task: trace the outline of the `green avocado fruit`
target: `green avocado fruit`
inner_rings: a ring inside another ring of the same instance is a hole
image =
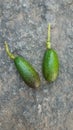
[[[16,58],[15,56],[14,62],[17,69],[22,78],[28,86],[32,87],[33,88],[38,88],[40,85],[40,78],[38,74],[29,62],[22,57],[18,56]]]
[[[5,48],[8,55],[14,62],[17,69],[20,75],[24,81],[29,87],[34,88],[39,88],[40,84],[40,79],[39,75],[32,65],[24,58],[21,56],[16,56],[10,52],[9,48],[7,43],[5,41]]]
[[[43,74],[45,78],[48,82],[52,82],[55,81],[58,75],[59,69],[59,61],[58,56],[55,50],[54,50],[50,48],[51,49],[48,49],[46,50],[44,55],[42,68],[43,72]]]

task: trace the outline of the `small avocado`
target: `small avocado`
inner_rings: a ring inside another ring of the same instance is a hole
[[[46,80],[49,82],[55,81],[58,75],[59,69],[59,63],[58,56],[55,50],[51,49],[47,49],[45,52],[43,60],[43,66],[42,64],[43,68],[42,66],[43,72],[43,74]]]
[[[14,59],[14,61],[15,65],[18,71],[22,78],[28,86],[32,87],[33,88],[38,88],[40,85],[40,79],[38,74],[29,62],[22,57],[18,56]]]
[[[49,82],[51,82],[55,81],[58,75],[59,71],[59,61],[58,56],[55,50],[51,48],[50,37],[50,23],[48,26],[48,36],[46,44],[46,50],[44,54],[42,68],[44,78]]]
[[[14,62],[17,69],[20,75],[26,84],[30,87],[35,88],[39,88],[40,84],[40,79],[39,75],[31,64],[24,58],[20,56],[16,56],[10,52],[9,48],[7,43],[5,41],[5,48],[8,55]]]

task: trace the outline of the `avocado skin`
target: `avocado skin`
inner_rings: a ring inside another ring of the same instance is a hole
[[[38,88],[40,85],[40,78],[38,74],[29,62],[22,57],[20,56],[16,56],[14,60],[15,65],[20,75],[24,81],[29,87],[34,88]]]
[[[58,56],[55,50],[51,49],[47,49],[45,52],[43,60],[43,67],[42,65],[43,74],[45,78],[48,82],[52,82],[55,81],[58,75],[59,71],[59,61]]]

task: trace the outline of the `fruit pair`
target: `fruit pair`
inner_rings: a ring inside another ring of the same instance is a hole
[[[5,41],[5,47],[6,51],[10,58],[14,60],[15,65],[22,78],[28,86],[34,88],[38,88],[40,85],[40,79],[39,75],[30,63],[22,57],[21,56],[17,56],[13,55],[9,50],[8,45]],[[57,78],[59,69],[59,62],[57,53],[52,49],[51,50],[50,39],[50,23],[48,26],[48,37],[46,45],[47,45],[47,50],[45,52],[43,60],[42,68],[43,74],[45,78],[48,82],[52,82],[53,81]]]

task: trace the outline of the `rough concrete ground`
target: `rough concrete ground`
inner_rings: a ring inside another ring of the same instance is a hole
[[[73,0],[0,0],[0,130],[73,130]],[[36,69],[38,71],[41,78],[41,85],[40,90],[34,90],[30,88],[23,82],[18,73],[16,69],[12,60],[10,60],[5,51],[4,46],[4,41],[7,41],[12,52],[19,54],[26,58]],[[51,24],[51,42],[52,46],[57,52],[59,56],[60,65],[59,76],[57,80],[53,83],[50,84],[46,82],[42,74],[42,59],[46,48],[45,44],[47,36],[47,28],[49,21]]]

